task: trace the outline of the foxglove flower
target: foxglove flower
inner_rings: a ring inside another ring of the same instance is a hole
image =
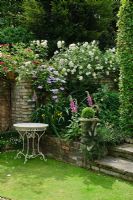
[[[75,99],[74,101],[70,95],[70,104],[71,112],[73,113],[77,113],[77,103]]]
[[[86,91],[87,95],[87,102],[90,107],[93,105],[92,97],[90,95],[88,91]]]

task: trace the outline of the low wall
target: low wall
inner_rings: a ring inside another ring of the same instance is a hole
[[[81,150],[81,146],[80,142],[68,142],[58,138],[54,137],[51,137],[47,136],[42,140],[41,147],[43,149],[41,149],[43,153],[49,157],[65,162],[67,162],[73,164],[77,166],[88,168],[92,167],[91,166],[91,163],[85,159],[85,157]]]

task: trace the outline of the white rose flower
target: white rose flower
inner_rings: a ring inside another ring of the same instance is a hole
[[[36,40],[34,40],[30,43],[32,44],[36,44]]]
[[[64,63],[64,59],[61,58],[59,62],[62,66]]]
[[[109,75],[109,71],[106,71],[106,75]]]
[[[86,76],[90,75],[92,73],[90,72],[86,72]]]
[[[67,68],[67,72],[70,72],[72,70],[68,69]]]
[[[96,44],[96,41],[94,39],[91,44],[94,45]]]
[[[46,48],[47,46],[47,40],[42,40],[41,43],[42,46]]]
[[[76,70],[78,66],[76,64],[74,67],[75,71]]]
[[[75,66],[74,65],[74,64],[71,60],[69,63],[70,68],[71,67]]]
[[[57,44],[57,46],[59,49],[63,47],[65,43],[64,41],[58,41]]]
[[[74,74],[76,71],[74,68],[71,72],[71,74]]]
[[[66,72],[66,68],[64,68],[63,67],[62,72]]]
[[[69,45],[69,49],[72,50],[76,49],[76,44],[72,43],[74,44],[71,44]]]
[[[87,47],[89,43],[87,42],[86,41],[83,45],[83,47]]]
[[[81,51],[83,54],[85,52],[83,48]]]
[[[32,61],[28,61],[24,63],[25,65],[26,66],[27,66],[32,63],[30,62]]]
[[[88,54],[91,56],[94,56],[94,53],[91,51],[90,50]]]
[[[100,58],[97,56],[94,58],[97,60]]]
[[[80,76],[82,73],[83,75],[83,71],[79,71]]]
[[[110,50],[113,52],[115,52],[116,51],[115,47]]]
[[[40,41],[38,40],[36,40],[36,44],[39,46],[40,45]]]
[[[95,78],[96,78],[96,74],[95,72],[91,75]]]
[[[57,42],[57,46],[59,49],[62,48],[62,43],[63,42],[59,41]]]
[[[80,81],[83,80],[83,76],[79,76],[79,79]]]
[[[88,64],[87,67],[89,69],[91,69],[91,64]]]
[[[60,52],[56,50],[54,53],[54,55],[58,54]]]

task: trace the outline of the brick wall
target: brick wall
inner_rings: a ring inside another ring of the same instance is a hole
[[[32,97],[33,93],[30,82],[22,80],[18,83],[14,84],[12,88],[11,99],[12,104],[11,108],[12,112],[12,124],[22,122],[31,122],[31,115],[35,107],[35,105],[33,101],[32,102]]]
[[[88,168],[92,167],[91,166],[91,162],[90,164],[89,160],[85,159],[84,153],[82,151],[81,147],[81,143],[79,142],[69,142],[59,138],[55,137],[45,136],[41,143],[41,149],[43,153],[49,157],[65,162],[73,164],[77,166]]]
[[[9,83],[5,80],[4,79],[0,79],[0,131],[4,131],[8,129],[10,127],[11,121],[11,104],[10,91],[11,93],[10,88],[11,88]]]
[[[31,88],[31,84],[27,81],[21,81],[18,83],[11,81],[10,82],[3,79],[0,79],[0,131],[5,131],[12,127],[12,124],[20,122],[30,122],[32,113],[35,107],[35,105],[32,99],[33,92]]]

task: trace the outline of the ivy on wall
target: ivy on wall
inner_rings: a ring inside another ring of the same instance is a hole
[[[120,107],[121,123],[123,130],[124,130],[130,133],[132,132],[133,134],[133,1],[131,0],[121,0],[121,5],[118,16],[119,16],[118,27],[117,45],[118,47],[118,55],[120,59],[120,80],[119,84],[120,92],[120,100],[121,104]]]

